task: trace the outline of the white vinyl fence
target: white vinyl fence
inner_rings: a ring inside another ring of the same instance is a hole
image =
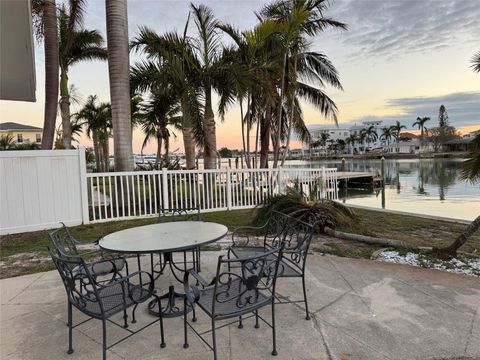
[[[0,235],[41,230],[57,227],[61,221],[70,226],[84,223],[156,216],[161,209],[185,209],[199,207],[203,212],[247,208],[252,208],[265,202],[269,196],[280,193],[288,186],[296,185],[308,194],[314,192],[320,198],[337,199],[337,171],[332,168],[302,169],[291,168],[263,169],[175,170],[93,173],[86,173],[85,149],[66,150],[0,151]]]
[[[108,173],[90,173],[86,175],[89,203],[89,220],[93,222],[154,216],[158,215],[159,209],[186,209],[198,206],[204,212],[248,208],[252,208],[265,202],[269,196],[282,192],[286,187],[295,185],[301,187],[304,192],[316,192],[318,197],[336,200],[338,195],[336,169],[332,168],[304,169],[289,168],[273,169],[227,169],[214,170],[175,170],[122,172]]]
[[[86,199],[81,195],[86,193],[85,180],[85,154],[84,149],[77,150],[43,150],[21,151],[0,151],[0,235],[40,230],[57,226],[61,220],[68,225],[77,225],[88,221],[88,209]]]

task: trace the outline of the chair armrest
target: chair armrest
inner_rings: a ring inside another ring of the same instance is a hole
[[[255,236],[254,235],[247,232],[251,232],[255,233],[261,230],[266,229],[267,223],[263,225],[258,227],[248,226],[243,226],[233,229],[232,234],[232,240],[233,246],[246,246],[249,244],[251,236]],[[246,241],[241,243],[239,242],[235,242],[235,236],[240,236],[240,232],[242,234],[242,238],[246,238]]]
[[[209,286],[205,279],[193,270],[189,270],[184,273],[183,282],[185,295],[188,302],[192,305],[198,301],[200,297],[200,292],[197,286],[189,284],[189,277],[191,274],[203,288]]]

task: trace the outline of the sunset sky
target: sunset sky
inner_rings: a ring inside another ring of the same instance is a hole
[[[447,109],[451,124],[464,131],[480,129],[480,74],[472,72],[470,61],[473,55],[480,50],[480,8],[477,0],[384,0],[338,0],[333,2],[327,15],[347,24],[349,31],[329,30],[312,40],[312,49],[326,54],[339,70],[344,92],[327,87],[326,92],[337,103],[339,110],[339,125],[343,127],[369,119],[382,119],[388,125],[398,120],[410,129],[417,116],[431,116],[430,126],[436,126],[439,106],[443,103]],[[139,25],[146,25],[161,33],[167,30],[182,30],[188,14],[189,1],[155,1],[129,0],[129,36],[137,35]],[[44,85],[44,63],[43,44],[36,44],[37,103],[0,101],[0,122],[12,121],[41,127],[43,123]],[[71,67],[69,77],[84,100],[91,94],[95,94],[103,101],[109,101],[108,71],[106,62],[90,62]],[[256,22],[254,11],[260,9],[262,1],[210,1],[202,1],[212,7],[216,16],[222,21],[231,23],[241,29],[251,28]],[[217,124],[217,147],[241,148],[239,110],[233,106],[226,116],[225,122]],[[105,35],[105,0],[89,0],[85,22],[85,28],[99,30]],[[329,125],[312,106],[304,105],[304,111],[307,124],[313,128]],[[143,137],[137,130],[134,135],[134,151],[139,152]],[[144,152],[153,153],[156,144],[151,142]],[[181,133],[172,147],[181,147]],[[139,55],[131,55],[131,65],[138,59]],[[82,138],[81,145],[89,145],[89,140]]]

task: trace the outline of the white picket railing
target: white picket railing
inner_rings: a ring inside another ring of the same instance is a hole
[[[306,192],[316,191],[319,197],[336,200],[338,196],[337,185],[337,173],[335,168],[298,169],[294,168],[264,169],[229,169],[195,170],[170,170],[100,173],[86,173],[89,213],[89,220],[93,222],[156,216],[160,209],[172,208],[183,209],[199,206],[202,212],[247,208],[252,208],[265,202],[269,196],[283,192],[287,186],[299,185]]]

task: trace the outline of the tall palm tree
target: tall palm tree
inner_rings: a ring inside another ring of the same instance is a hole
[[[471,63],[472,61],[472,65],[471,65],[474,71],[480,73],[480,50],[479,52],[475,54],[472,58]]]
[[[131,171],[134,167],[132,148],[131,102],[129,80],[129,51],[128,28],[127,0],[105,0],[106,8],[106,22],[107,32],[109,76],[114,144],[115,171]]]
[[[365,141],[367,137],[365,130],[366,129],[361,129],[363,130],[360,130],[358,138],[358,143],[362,146],[363,150],[364,153],[365,151],[365,146],[364,148]]]
[[[399,151],[399,140],[402,129],[406,129],[406,126],[402,125],[401,124],[399,121],[396,121],[395,125],[392,125],[391,128],[393,133],[392,134],[396,141],[397,149],[397,154]]]
[[[371,142],[373,141],[374,142],[378,139],[378,135],[376,129],[374,125],[371,125],[366,128],[362,129],[362,131],[365,135],[365,137],[367,141],[367,148],[369,147]]]
[[[52,149],[55,137],[55,126],[57,114],[57,105],[59,90],[59,48],[56,5],[55,0],[32,0],[32,8],[37,37],[44,40],[45,89],[44,122],[41,149]]]
[[[351,150],[351,154],[353,155],[355,144],[357,141],[358,140],[356,135],[354,134],[350,134],[346,139],[346,144],[348,144]]]
[[[59,34],[59,55],[60,77],[60,108],[62,119],[62,131],[63,145],[65,149],[71,148],[72,136],[70,113],[70,97],[68,81],[68,73],[71,66],[81,62],[96,59],[107,60],[107,50],[103,46],[103,36],[96,30],[89,30],[83,29],[83,23],[85,0],[68,0],[68,8],[63,3],[59,10],[58,18]]]
[[[155,138],[157,142],[156,166],[160,161],[162,156],[161,151],[163,145],[165,150],[164,157],[165,161],[168,161],[169,155],[169,148],[171,132],[168,127],[173,126],[177,128],[181,128],[181,123],[182,119],[179,115],[180,111],[180,105],[177,99],[171,94],[165,94],[154,91],[149,101],[142,105],[142,113],[138,122],[145,136],[142,146],[142,150],[144,148],[150,139]]]
[[[288,133],[286,139],[286,145],[282,163],[288,150],[289,142],[295,110],[294,106],[296,93],[300,90],[296,81],[299,62],[302,57],[298,55],[306,50],[309,38],[318,34],[329,27],[347,29],[346,25],[324,16],[329,4],[327,0],[277,0],[265,6],[260,12],[260,20],[270,19],[276,22],[280,28],[279,36],[282,52],[282,63],[279,90],[280,101],[278,101],[276,138],[274,152],[274,167],[277,166],[280,155],[280,146],[283,108],[285,103],[289,104],[290,112],[288,122]],[[341,87],[336,70],[324,55],[319,54],[322,61],[317,60],[314,71],[310,71],[308,75],[316,75],[313,82],[322,86],[326,82],[340,89]],[[332,117],[336,123],[336,106],[324,93],[321,99],[322,105],[320,109],[325,116]],[[303,90],[303,94],[310,98],[312,87],[307,85]],[[311,65],[311,62],[304,61],[304,66]]]
[[[97,106],[97,96],[90,95],[85,104],[75,116],[76,119],[86,128],[86,132],[93,142],[96,166],[97,171],[101,172],[105,172],[109,170],[109,139],[111,135],[111,111],[110,104],[106,103],[99,103]]]
[[[217,160],[215,118],[212,103],[212,89],[218,89],[222,84],[222,79],[225,75],[225,69],[222,65],[221,60],[221,43],[218,34],[218,22],[215,18],[211,9],[204,5],[197,5],[191,4],[191,11],[197,31],[197,40],[195,47],[199,59],[202,83],[204,95],[204,114],[203,118],[204,144],[204,168],[209,169],[216,168]]]
[[[182,36],[176,33],[170,32],[160,36],[150,29],[143,27],[132,43],[132,48],[142,50],[147,56],[146,61],[136,63],[132,68],[132,82],[138,91],[169,92],[177,98],[180,104],[182,115],[182,131],[186,160],[187,169],[195,169],[195,144],[204,145],[202,121],[203,117],[203,107],[201,103],[202,91],[200,75],[200,65],[194,54],[190,39],[186,37],[186,30]]]
[[[393,132],[391,128],[392,127],[386,127],[382,128],[382,133],[380,137],[382,139],[386,141],[388,146],[390,145],[390,141],[392,140],[393,136]]]
[[[428,128],[425,126],[426,122],[430,120],[430,118],[428,117],[422,117],[424,118],[417,117],[416,121],[412,124],[412,127],[416,127],[417,126],[421,131],[421,135],[420,137],[421,141],[421,145],[423,145],[424,144],[425,136],[428,132]]]

